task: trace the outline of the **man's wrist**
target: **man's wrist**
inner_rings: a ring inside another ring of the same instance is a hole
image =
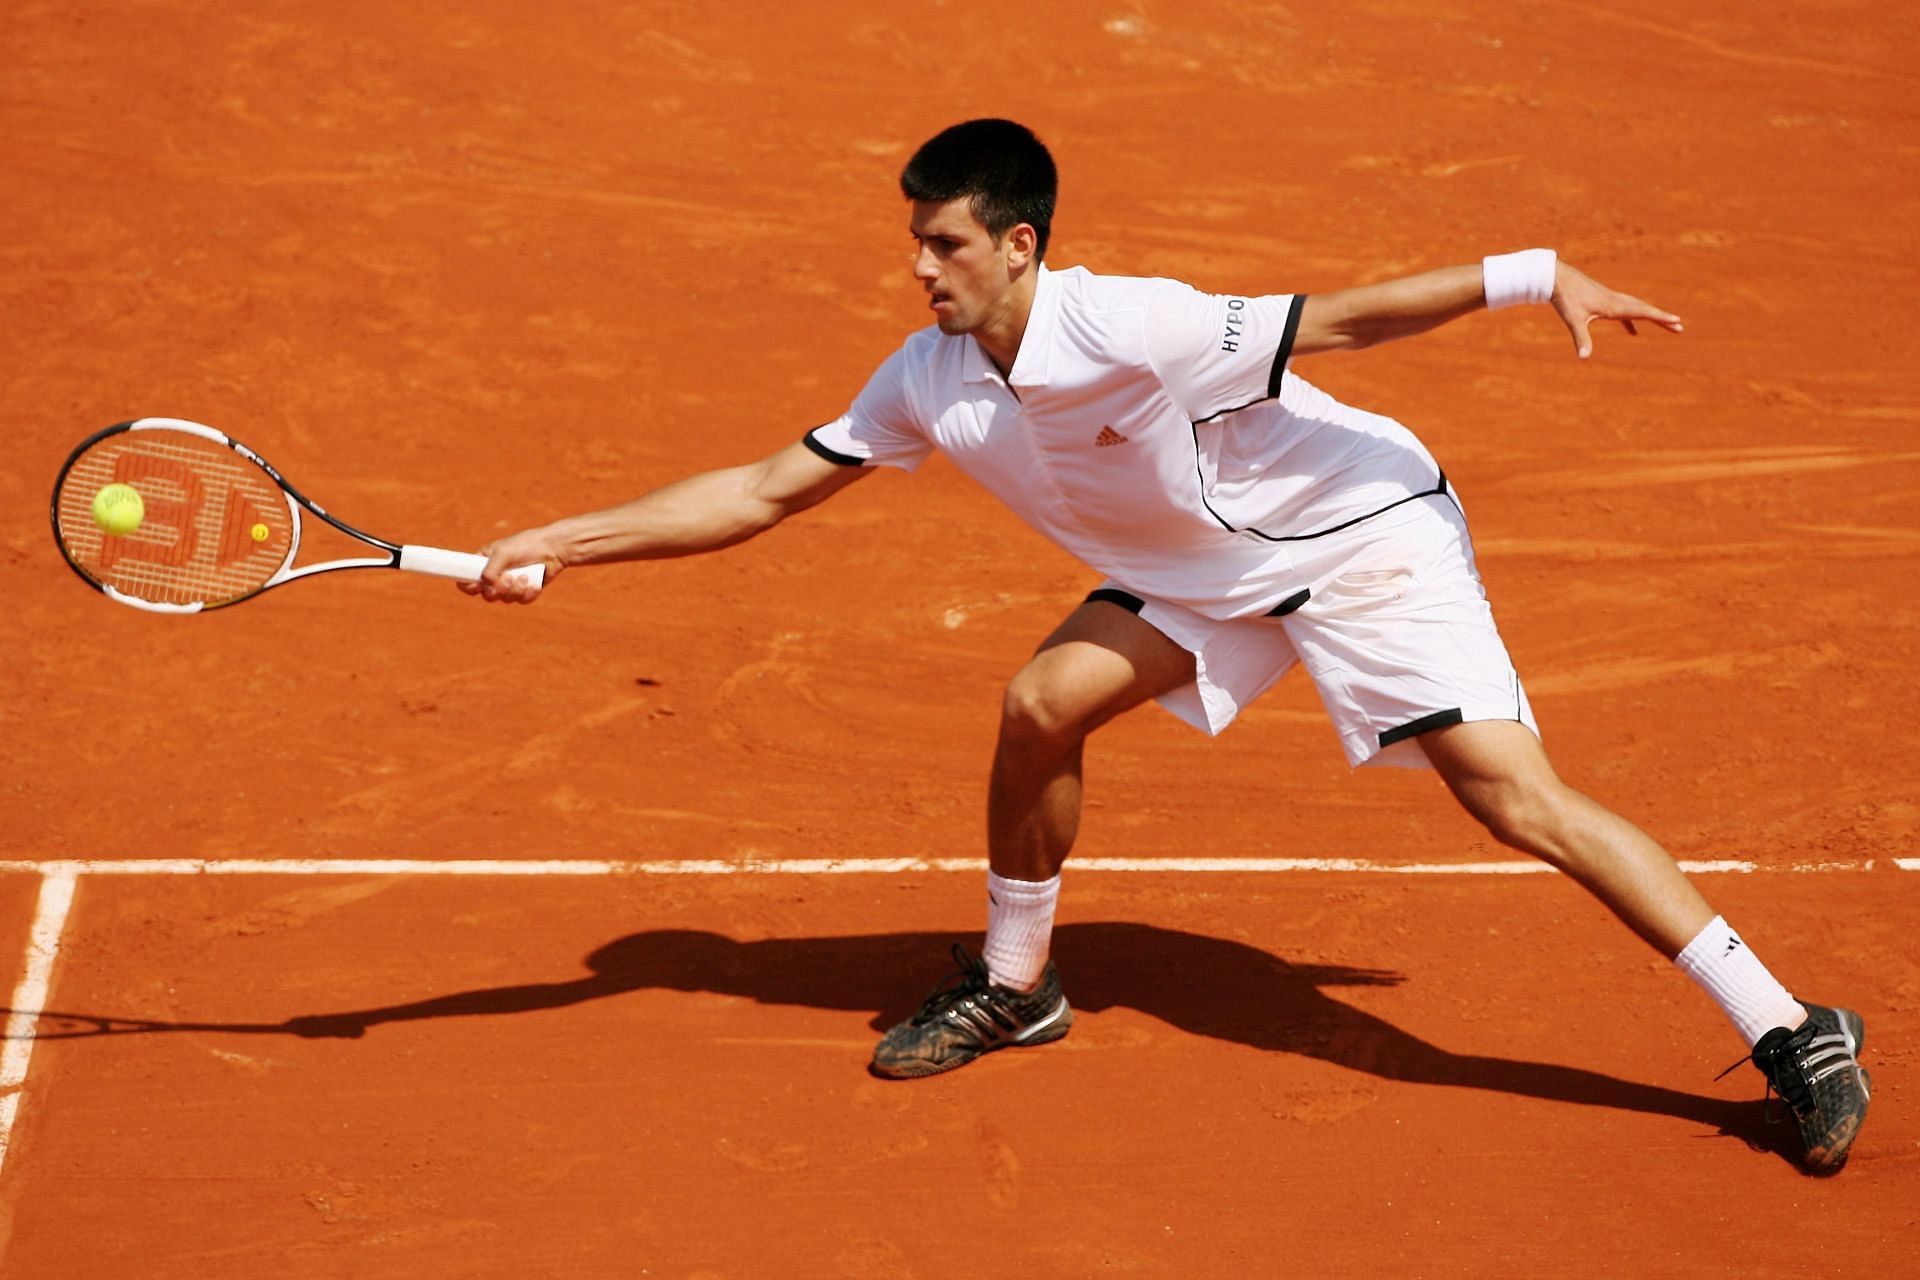
[[[1489,256],[1483,259],[1483,290],[1486,306],[1490,311],[1521,304],[1548,302],[1554,293],[1557,257],[1553,250],[1537,248],[1514,253]]]

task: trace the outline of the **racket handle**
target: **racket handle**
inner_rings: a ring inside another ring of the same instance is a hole
[[[416,545],[400,547],[398,566],[401,570],[469,582],[479,582],[488,560],[481,555]],[[523,585],[540,586],[544,580],[545,565],[540,562],[509,569],[505,576],[509,581]]]

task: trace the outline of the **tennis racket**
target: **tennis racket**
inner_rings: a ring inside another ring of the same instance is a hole
[[[289,581],[344,569],[391,568],[470,582],[479,580],[487,562],[484,556],[424,546],[395,544],[354,529],[300,493],[257,453],[213,428],[180,419],[144,418],[110,426],[83,441],[62,466],[53,490],[51,513],[54,535],[64,557],[83,580],[121,604],[163,613],[193,613],[234,604]],[[301,543],[304,511],[379,553],[293,567]],[[126,485],[138,492],[143,513],[136,527],[112,534],[94,519],[94,498],[108,485]],[[510,576],[533,585],[544,579],[544,565],[534,564],[510,570]]]

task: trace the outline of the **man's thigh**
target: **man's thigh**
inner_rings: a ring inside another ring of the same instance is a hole
[[[1048,720],[1087,732],[1144,702],[1195,680],[1195,656],[1127,609],[1106,601],[1094,600],[1081,604],[1044,640],[1033,658],[1018,673],[1009,688],[1009,706],[1044,715]]]

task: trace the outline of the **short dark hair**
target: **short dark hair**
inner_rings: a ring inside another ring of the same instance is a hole
[[[1048,150],[1027,127],[1005,119],[976,119],[949,127],[922,145],[901,172],[901,191],[910,200],[940,203],[967,197],[972,214],[997,241],[1018,223],[1031,224],[1037,235],[1036,258],[1044,258],[1057,196],[1057,171]]]

